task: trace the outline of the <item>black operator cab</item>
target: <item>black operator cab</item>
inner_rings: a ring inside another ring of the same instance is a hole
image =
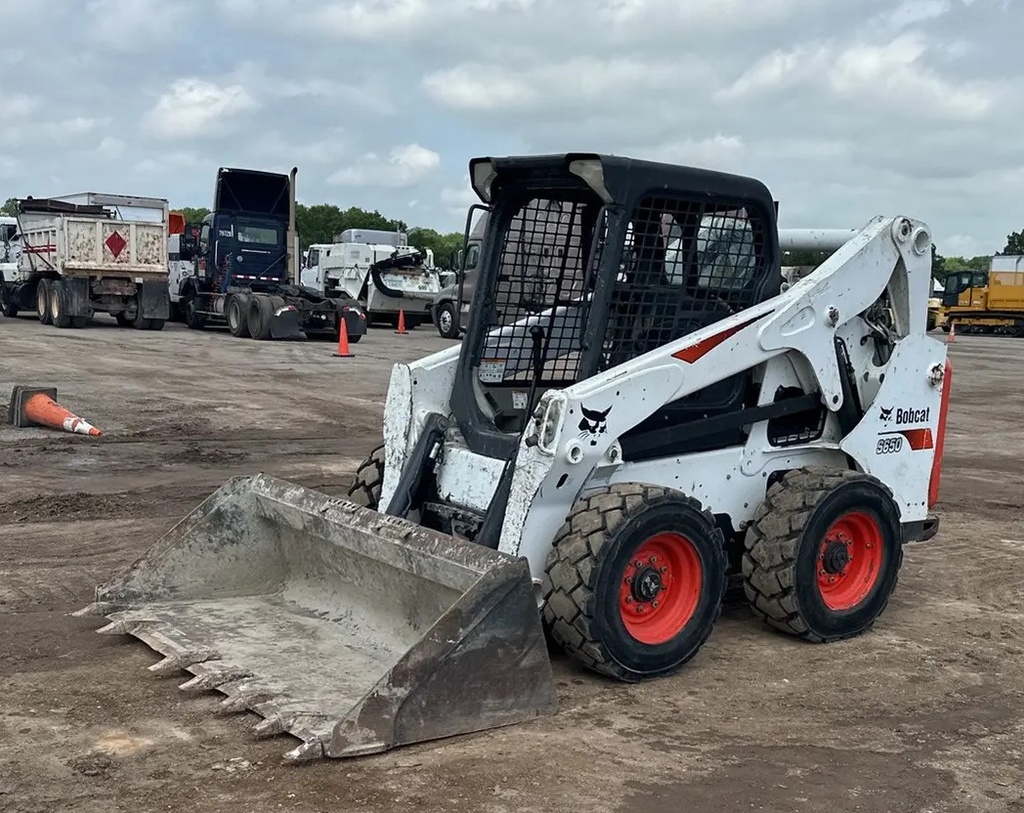
[[[470,164],[472,186],[489,211],[478,267],[478,280],[451,401],[452,411],[470,447],[479,454],[510,459],[536,400],[545,389],[567,387],[779,294],[781,283],[775,206],[769,190],[758,180],[717,172],[606,155],[577,153],[545,156],[473,159]],[[683,452],[664,446],[664,430],[693,420],[740,410],[757,394],[745,372],[666,406],[621,439],[626,460]],[[720,447],[743,439],[702,437],[705,448]],[[656,451],[645,439],[660,433]],[[525,319],[527,328],[513,332],[512,325]],[[684,450],[696,450],[691,439]]]

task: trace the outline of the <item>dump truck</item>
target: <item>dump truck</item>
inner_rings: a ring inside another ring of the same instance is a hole
[[[187,327],[198,330],[216,325],[225,326],[233,336],[261,340],[298,339],[313,335],[338,336],[344,322],[349,341],[357,343],[367,331],[366,315],[356,301],[340,293],[328,297],[300,284],[298,240],[295,224],[295,183],[297,168],[286,174],[223,167],[218,170],[212,210],[195,229],[189,225],[179,237],[178,249],[194,259],[193,273],[178,280],[175,297]]]
[[[288,736],[290,760],[363,756],[407,744],[524,722],[558,712],[548,646],[560,647],[583,672],[629,682],[652,680],[682,671],[712,635],[729,581],[736,580],[756,619],[803,641],[824,644],[865,634],[880,618],[897,583],[905,543],[934,538],[951,374],[945,343],[925,334],[932,237],[926,223],[901,215],[873,217],[808,276],[784,287],[773,198],[757,179],[619,156],[576,154],[474,158],[469,167],[474,190],[488,211],[470,320],[462,342],[392,369],[380,442],[359,466],[345,500],[260,473],[233,478],[95,592],[95,601],[76,612],[105,619],[99,633],[133,636],[163,655],[150,672],[187,675],[182,690],[219,692],[224,709],[257,714],[256,733]],[[551,211],[568,217],[560,234],[558,274],[546,260]]]
[[[16,275],[3,281],[2,310],[9,317],[34,308],[40,322],[62,328],[82,328],[97,311],[112,314],[120,325],[146,330],[161,330],[169,314],[165,241],[169,208],[166,199],[101,193],[84,193],[52,198],[28,198],[19,200],[17,217],[20,254]]]
[[[397,328],[400,314],[404,314],[405,326],[412,329],[430,318],[429,309],[434,297],[441,287],[439,273],[434,264],[433,252],[428,249],[422,250],[408,244],[408,235],[403,232],[362,229],[349,229],[336,236],[333,244],[315,244],[310,246],[301,273],[302,285],[324,296],[343,295],[358,302],[371,322],[386,321]]]
[[[963,270],[947,275],[936,322],[946,331],[954,326],[957,333],[995,334],[1024,337],[1024,256],[998,255],[991,258],[989,271]]]

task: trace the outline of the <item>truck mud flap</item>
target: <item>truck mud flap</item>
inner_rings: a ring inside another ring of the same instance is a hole
[[[261,474],[229,480],[115,579],[97,589],[95,602],[75,615],[107,617],[101,633],[134,635],[165,657],[148,668],[156,674],[192,673],[180,689],[222,692],[224,711],[253,711],[263,718],[255,727],[255,734],[287,734],[301,741],[284,755],[290,760],[367,755],[408,744],[519,723],[556,711],[557,704],[547,647],[526,561]]]
[[[170,316],[170,296],[167,281],[163,280],[162,282],[146,281],[138,285],[140,295],[142,311],[142,317],[146,319],[153,319],[166,321]]]
[[[292,305],[286,305],[283,299],[279,297],[271,297],[274,307],[270,323],[270,337],[274,340],[305,339],[305,334],[302,329],[298,310]]]
[[[91,316],[92,311],[90,293],[90,280],[86,277],[77,277],[65,276],[63,280],[63,303],[68,315],[73,318],[79,318]]]

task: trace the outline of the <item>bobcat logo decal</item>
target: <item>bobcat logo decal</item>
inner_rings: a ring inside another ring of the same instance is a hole
[[[888,408],[880,408],[880,417],[883,422],[887,422],[891,419],[893,411],[893,407]]]
[[[578,426],[581,438],[589,438],[589,442],[591,446],[597,446],[597,437],[607,432],[607,417],[612,407],[610,407],[603,411],[592,410],[585,407],[581,407],[583,416]]]

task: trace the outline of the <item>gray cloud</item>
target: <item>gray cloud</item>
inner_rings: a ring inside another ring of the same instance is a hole
[[[41,195],[93,189],[166,196],[176,205],[206,205],[217,165],[286,170],[298,164],[300,199],[376,208],[420,225],[461,229],[469,202],[466,162],[476,154],[544,151],[599,150],[740,172],[763,178],[780,200],[783,225],[857,226],[875,214],[904,212],[931,222],[943,253],[981,253],[1000,249],[1007,232],[1024,227],[1017,200],[1024,176],[1024,148],[1017,134],[1024,122],[1024,72],[1017,65],[1023,11],[1015,0],[597,0],[584,4],[548,0],[181,0],[171,5],[155,0],[0,0],[8,46],[0,59],[8,83],[0,141],[0,195]]]

